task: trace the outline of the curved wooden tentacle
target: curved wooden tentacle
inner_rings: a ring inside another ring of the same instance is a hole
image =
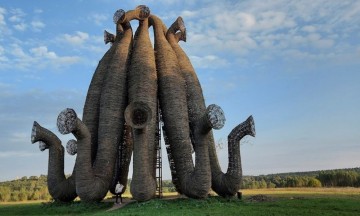
[[[100,61],[94,73],[90,84],[88,90],[83,110],[83,116],[82,120],[87,126],[91,134],[91,154],[92,162],[94,162],[96,155],[98,140],[99,121],[100,105],[101,92],[103,91],[104,78],[106,74],[109,65],[116,49],[116,46],[111,46],[107,52],[104,55]],[[117,24],[116,30],[117,34],[117,40],[121,39],[123,34],[123,28],[121,24]],[[113,38],[113,42],[115,42],[115,37]]]
[[[124,15],[120,17],[119,22],[120,23],[124,23],[129,22],[132,20],[136,19],[140,21],[141,21],[149,17],[150,13],[150,9],[145,5],[139,5],[133,10],[127,11]]]
[[[40,150],[49,149],[48,174],[47,183],[49,192],[52,197],[55,201],[70,202],[74,200],[77,196],[75,185],[75,168],[73,171],[72,175],[67,179],[64,173],[64,149],[59,138],[53,133],[47,129],[42,127],[35,121],[33,125],[31,139],[32,143],[39,142],[40,146]]]
[[[239,190],[241,186],[242,180],[242,170],[240,148],[240,140],[245,136],[249,135],[255,137],[255,125],[254,120],[251,115],[247,120],[241,123],[232,130],[228,136],[228,156],[229,160],[227,172],[225,174],[221,172],[221,168],[216,166],[214,170],[212,170],[213,174],[213,183],[212,187],[215,192],[221,196],[226,197],[231,197],[235,195]],[[214,162],[218,163],[215,149],[211,149],[214,151],[210,151],[210,155],[214,158],[216,158]]]
[[[122,140],[124,128],[124,112],[127,101],[126,75],[127,71],[128,58],[132,45],[132,31],[129,23],[122,24],[125,33],[120,37],[117,36],[113,45],[114,51],[104,76],[100,98],[98,120],[98,135],[96,157],[92,167],[91,158],[91,142],[84,141],[78,142],[78,162],[76,166],[76,187],[78,195],[82,200],[91,202],[100,200],[104,198],[110,186],[112,180],[116,158],[116,154],[119,144]],[[73,133],[87,133],[88,128],[81,130],[75,127],[74,130],[69,131]]]
[[[215,144],[212,131],[203,131],[199,130],[199,119],[206,113],[205,102],[200,84],[195,71],[187,55],[177,43],[181,40],[186,41],[186,29],[183,21],[180,16],[172,25],[167,32],[167,38],[178,58],[182,74],[186,81],[188,106],[189,118],[191,127],[191,131],[193,139],[193,143],[196,147],[201,142],[206,142],[206,144],[209,148],[209,153],[212,177],[212,189],[221,196],[233,196],[240,189],[242,174],[239,145],[234,142],[233,139],[229,139],[229,161],[228,170],[225,175],[221,170],[216,153]],[[221,108],[217,108],[216,113],[220,114],[215,118],[212,119],[218,120],[219,126],[215,127],[216,129],[220,129],[223,125],[225,121]]]
[[[129,104],[125,112],[126,121],[133,129],[134,150],[133,163],[133,175],[130,190],[133,198],[139,201],[149,200],[155,196],[156,189],[155,166],[156,153],[155,148],[155,139],[157,103],[157,80],[154,51],[150,39],[148,29],[149,28],[148,19],[139,22],[139,26],[135,34],[134,45],[132,52],[131,61],[128,78],[129,92]]]
[[[196,158],[195,159],[195,168],[193,163],[191,151],[191,144],[186,94],[185,81],[180,72],[179,62],[176,55],[168,41],[166,39],[164,25],[160,19],[154,15],[150,15],[149,19],[154,28],[155,38],[155,43],[156,63],[158,74],[158,78],[160,107],[162,111],[162,115],[164,123],[164,128],[169,141],[182,193],[189,197],[198,198],[202,198],[206,197],[209,191],[211,182],[210,175],[210,164],[208,154],[207,145],[197,145],[195,149]]]

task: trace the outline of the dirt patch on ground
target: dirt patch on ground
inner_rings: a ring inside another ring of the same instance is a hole
[[[123,198],[123,202],[121,203],[115,203],[115,199],[108,199],[104,202],[112,202],[114,203],[113,207],[112,207],[109,209],[105,211],[112,211],[117,209],[122,208],[127,205],[133,202],[137,202],[136,201],[128,198]]]
[[[253,202],[269,202],[274,201],[276,200],[272,197],[260,194],[256,195],[250,197],[246,199],[246,201]]]
[[[115,198],[110,198],[112,199],[107,199],[103,201],[106,202],[113,202],[114,204],[111,208],[106,211],[111,211],[122,208],[129,204],[137,201],[130,198],[123,198],[122,203],[115,203]],[[165,200],[169,200],[183,198],[187,198],[186,196],[182,195],[175,195],[171,196],[165,196],[162,198],[161,199]]]

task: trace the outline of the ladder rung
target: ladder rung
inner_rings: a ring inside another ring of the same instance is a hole
[[[157,152],[156,159],[156,170],[157,168],[156,176],[157,184],[156,189],[156,193],[159,198],[162,198],[162,165],[161,142],[161,124],[162,126],[161,112],[158,104],[157,115],[158,127],[156,130],[155,135],[158,140],[158,142],[156,148],[155,148]]]

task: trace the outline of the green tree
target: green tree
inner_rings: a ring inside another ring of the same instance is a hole
[[[36,176],[31,176],[30,175],[29,180],[37,180],[40,179]]]
[[[307,186],[310,187],[321,187],[322,186],[321,182],[317,179],[312,177],[312,178],[309,179],[308,184]]]
[[[31,200],[40,200],[41,199],[41,195],[39,191],[40,190],[36,190],[32,192],[34,193],[31,194]]]
[[[276,186],[273,182],[269,181],[268,183],[267,181],[267,188],[276,188]]]
[[[21,188],[18,194],[18,199],[19,201],[23,201],[27,200],[28,196],[28,193],[26,189],[25,188]]]
[[[0,189],[0,200],[1,202],[5,202],[10,201],[11,196],[11,192],[10,188],[5,186],[1,186]]]
[[[48,191],[47,187],[42,187],[39,191],[40,196],[40,200],[50,200],[51,198],[51,197]]]
[[[267,184],[265,180],[263,178],[259,183],[259,188],[267,188]]]
[[[10,201],[18,201],[19,199],[19,192],[17,191],[13,191],[11,194]]]

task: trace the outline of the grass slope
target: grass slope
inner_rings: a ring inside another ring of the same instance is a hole
[[[289,189],[279,189],[243,190],[243,200],[233,199],[226,199],[215,196],[202,200],[197,200],[184,198],[172,199],[164,199],[160,200],[156,199],[141,203],[135,202],[130,203],[122,208],[111,211],[105,211],[113,206],[113,202],[105,202],[94,204],[88,204],[79,202],[75,202],[68,204],[59,204],[55,203],[41,204],[40,203],[26,204],[0,205],[0,215],[192,215],[190,216],[199,215],[351,215],[360,215],[360,189],[351,188],[310,189],[306,188],[293,188]],[[264,194],[265,201],[253,200],[255,194]]]

